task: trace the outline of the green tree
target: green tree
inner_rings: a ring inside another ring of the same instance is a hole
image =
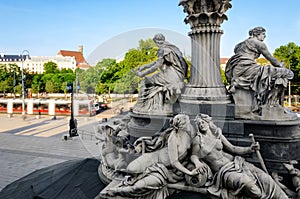
[[[109,93],[110,90],[114,90],[115,83],[119,78],[120,80],[119,72],[121,69],[119,64],[117,64],[115,59],[104,59],[96,65],[102,69],[102,70],[99,77],[99,81],[97,83],[97,91],[103,91],[100,93]]]
[[[73,70],[71,69],[66,69],[64,68],[60,70],[60,73],[73,73]]]
[[[97,85],[100,80],[100,77],[102,69],[99,68],[99,66],[97,67],[91,67],[87,70],[77,70],[78,80],[80,84],[80,90],[87,93],[95,93]]]
[[[9,81],[7,80],[3,80],[5,81],[1,81],[0,84],[0,91],[3,92],[5,98],[6,95],[6,92],[12,87],[9,85]]]
[[[258,64],[263,66],[270,65],[270,62],[266,59],[262,57],[258,58],[257,57],[256,61]]]
[[[146,40],[140,40],[139,43],[139,47],[136,49],[130,49],[125,55],[124,60],[119,63],[121,67],[121,72],[120,70],[118,76],[121,77],[127,73],[129,71],[136,68],[154,61],[158,58],[156,56],[158,48],[155,43],[152,39],[148,39]]]
[[[44,64],[44,73],[46,74],[53,73],[57,73],[59,72],[57,64],[51,61],[50,61]]]
[[[60,73],[56,76],[61,80],[61,84],[63,82],[71,82],[75,81],[75,73]]]
[[[223,81],[224,85],[229,85],[229,84],[225,75],[225,71],[222,69],[220,69],[221,73],[222,83]]]
[[[137,92],[138,82],[139,84],[139,78],[135,75],[135,71],[133,70],[132,70],[128,72],[123,77],[116,81],[116,84],[114,89],[114,93],[127,94],[131,94]]]
[[[0,82],[4,82],[1,84],[5,85],[5,88],[1,89],[3,90],[7,93],[13,93],[14,91],[14,86],[19,85],[17,84],[21,82],[21,72],[20,67],[19,67],[15,64],[7,64],[9,65],[2,64],[4,65],[0,65]]]
[[[46,92],[51,93],[57,93],[59,92],[61,87],[60,86],[58,82],[54,82],[56,81],[52,79],[49,81],[47,81],[45,86]]]
[[[27,89],[32,87],[32,82],[35,75],[28,72],[28,70],[24,70],[23,73],[24,71],[24,82],[25,90],[27,90]]]
[[[67,82],[63,82],[61,85],[61,90],[63,90],[65,97],[66,99],[67,97]]]
[[[103,69],[100,75],[100,79],[101,83],[110,83],[114,82],[119,78],[117,74],[120,69],[121,69],[118,64],[117,64],[115,59],[103,59],[99,64],[98,62],[99,67],[103,68]]]
[[[297,46],[295,43],[291,42],[286,45],[278,47],[280,48],[275,49],[274,56],[276,58],[279,60],[284,62],[286,67],[291,69],[294,73],[294,77],[292,81],[291,79],[292,85],[292,93],[295,94],[299,94],[300,92],[300,87],[299,89],[300,81],[300,46]]]
[[[158,48],[154,41],[152,41],[154,40],[150,38],[146,40],[139,40],[139,46],[138,48],[139,50],[148,52],[152,50],[152,49],[156,49],[157,50]]]
[[[158,48],[152,39],[147,39],[149,40],[140,40],[139,43],[139,47],[136,49],[130,49],[125,55],[124,60],[119,63],[118,63],[120,70],[116,73],[115,77],[119,78],[115,81],[115,82],[113,90],[118,93],[132,93],[137,92],[139,79],[135,74],[136,69],[141,66],[147,64],[156,60],[158,56],[156,56]]]
[[[103,83],[99,82],[96,87],[96,93],[101,94],[111,93],[110,92],[110,83]]]
[[[21,95],[22,93],[22,86],[23,85],[19,84],[15,86],[15,93]]]
[[[4,64],[1,64],[0,67],[0,81],[4,81],[9,75],[7,68],[8,67]]]
[[[43,80],[43,74],[35,74],[32,81],[31,88],[33,93],[39,93],[45,91],[45,82]]]

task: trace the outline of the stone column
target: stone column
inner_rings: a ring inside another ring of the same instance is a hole
[[[191,74],[189,82],[186,86],[185,90],[182,94],[180,102],[183,103],[193,104],[206,103],[211,103],[226,104],[231,102],[230,98],[222,81],[220,70],[220,39],[223,32],[220,28],[221,23],[228,18],[225,14],[225,11],[231,7],[230,0],[225,1],[213,0],[181,0],[179,4],[183,6],[185,11],[188,15],[185,19],[185,23],[189,23],[192,31],[188,34],[191,38],[192,54],[192,59]]]

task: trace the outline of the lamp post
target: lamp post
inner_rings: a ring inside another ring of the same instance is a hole
[[[16,70],[14,67],[14,76],[13,89],[14,96],[13,96],[15,100],[16,94],[15,93],[16,79],[16,74],[15,70]]]
[[[28,59],[30,55],[28,50],[23,50],[21,54],[22,67],[21,70],[21,76],[22,80],[21,78],[22,86],[22,117],[24,121],[26,119],[25,104],[25,92],[24,79],[25,79],[24,77],[24,55],[28,55],[25,58],[26,59],[27,57]]]
[[[291,107],[291,82],[289,79],[288,84],[288,107]],[[289,65],[289,71],[290,69],[290,63]]]
[[[75,70],[76,76],[75,80],[76,88],[76,94],[77,94],[80,88],[80,84],[78,80],[78,74]]]
[[[291,107],[291,82],[289,79],[288,86],[288,107]],[[289,54],[290,52],[290,57],[291,55],[293,52],[294,51],[290,49]],[[291,65],[289,60],[289,71],[291,69]]]
[[[70,94],[71,92],[71,115],[69,123],[69,136],[72,137],[78,136],[77,129],[77,121],[74,117],[73,108],[73,94],[74,96],[73,82],[68,82],[67,85],[66,89]]]

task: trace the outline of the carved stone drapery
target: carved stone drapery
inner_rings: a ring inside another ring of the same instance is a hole
[[[191,38],[192,48],[192,61],[191,74],[189,82],[186,86],[185,90],[182,95],[180,101],[184,103],[189,103],[196,104],[205,102],[214,103],[229,103],[231,102],[221,78],[220,67],[220,39],[223,32],[220,28],[220,26],[227,17],[224,13],[231,7],[230,0],[181,0],[178,4],[183,6],[185,11],[188,15],[185,19],[185,23],[189,23],[192,31],[188,34]]]

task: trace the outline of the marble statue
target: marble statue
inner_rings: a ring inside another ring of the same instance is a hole
[[[285,163],[284,164],[285,167],[288,171],[291,176],[292,174],[292,181],[295,188],[295,190],[297,194],[297,199],[300,199],[300,170],[294,167],[294,165],[298,164],[298,161],[293,160],[292,162],[291,160],[289,164]]]
[[[204,171],[202,168],[207,166],[203,165],[202,161],[206,163],[210,168],[214,176],[207,188],[209,194],[216,197],[225,199],[230,198],[272,198],[283,199],[288,197],[284,192],[268,174],[252,164],[247,162],[240,155],[254,152],[255,148],[260,147],[256,142],[249,147],[240,147],[232,145],[222,134],[221,129],[216,126],[212,121],[211,117],[205,114],[199,114],[195,120],[198,131],[196,138],[193,141],[193,148],[191,157],[191,161],[195,164],[196,168],[200,168],[200,171]]]
[[[102,144],[101,163],[98,169],[101,180],[107,184],[96,198],[134,198],[159,199],[170,198],[182,191],[194,194],[199,198],[243,199],[257,198],[264,199],[285,199],[297,197],[295,192],[299,192],[299,172],[294,163],[282,165],[291,159],[299,160],[299,121],[282,106],[283,95],[289,80],[293,78],[293,73],[271,55],[264,41],[267,31],[259,26],[249,31],[249,38],[237,45],[234,50],[235,54],[229,60],[226,67],[226,77],[231,85],[228,91],[223,83],[220,72],[220,38],[224,31],[219,28],[227,18],[225,13],[231,6],[231,0],[180,0],[179,3],[187,14],[184,21],[191,26],[192,60],[190,78],[185,85],[187,65],[179,49],[166,41],[164,35],[156,34],[153,39],[159,48],[156,61],[138,68],[135,75],[143,78],[137,102],[128,114],[128,120],[121,122],[108,122],[101,128],[105,139],[99,139]],[[289,184],[282,184],[290,179],[281,178],[282,170],[287,175],[286,167],[292,177],[295,190],[290,189]],[[262,66],[255,61],[262,54],[272,65]],[[251,163],[260,163],[259,167]],[[261,142],[254,141],[254,136]]]
[[[100,197],[109,198],[119,196],[134,198],[136,197],[141,198],[165,198],[169,195],[167,187],[167,182],[176,182],[184,177],[184,174],[192,176],[198,174],[198,168],[191,171],[186,168],[182,163],[188,156],[188,152],[191,147],[192,140],[195,135],[193,128],[187,115],[179,114],[173,118],[170,125],[171,127],[162,133],[161,137],[164,137],[165,141],[159,148],[150,152],[141,154],[138,158],[129,163],[127,169],[122,171],[127,173],[130,177],[126,176],[123,180],[113,187],[108,187],[100,193]],[[175,169],[177,172],[171,171]],[[178,172],[182,174],[178,176]],[[138,145],[135,146],[139,149]]]
[[[223,83],[220,72],[220,40],[223,33],[220,26],[227,18],[225,13],[231,6],[231,0],[180,0],[179,4],[187,15],[183,21],[190,24],[192,30],[188,33],[191,38],[192,56],[189,80],[185,83],[188,67],[181,51],[174,45],[167,42],[163,34],[158,33],[152,38],[158,47],[157,60],[137,69],[136,76],[143,78],[137,102],[127,115],[123,113],[108,120],[104,120],[95,127],[95,137],[100,150],[98,172],[102,184],[94,184],[98,178],[86,182],[90,184],[80,183],[89,176],[81,176],[81,181],[71,186],[61,184],[65,196],[85,197],[81,190],[83,186],[94,192],[101,191],[94,199],[166,199],[182,198],[217,199],[300,199],[300,173],[298,161],[300,161],[300,120],[283,108],[283,95],[289,80],[293,78],[294,73],[272,56],[264,42],[266,31],[263,27],[255,27],[249,31],[249,38],[236,45],[233,56],[229,59],[226,68],[226,77],[231,86],[227,89]],[[262,66],[255,61],[262,54],[272,65]],[[82,175],[91,175],[95,170],[90,170]],[[40,188],[48,192],[47,188],[39,184]],[[33,186],[25,186],[33,193]],[[254,135],[259,142],[255,142]],[[12,191],[25,191],[16,189]]]
[[[126,127],[128,121],[125,117],[122,122],[121,120],[117,119],[110,123],[108,123],[102,124],[98,126],[98,135],[97,137],[99,141],[100,139],[101,145],[102,143],[100,152],[102,165],[105,167],[107,167],[111,168],[115,170],[118,170],[126,168],[128,164],[127,163],[125,155],[126,154],[132,152],[131,147],[129,143],[127,130]]]
[[[151,137],[141,137],[134,142],[131,152],[134,158],[123,158],[127,167],[122,169],[116,168],[116,164],[113,168],[115,174],[108,186],[99,193],[98,198],[160,198],[164,199],[170,195],[176,190],[188,190],[204,194],[212,198],[235,199],[254,198],[287,199],[289,198],[285,192],[269,174],[248,162],[241,156],[259,149],[259,145],[257,142],[253,143],[248,147],[234,146],[222,135],[222,130],[214,124],[211,117],[205,114],[198,114],[194,120],[196,128],[194,128],[188,115],[184,114],[179,114],[170,120],[170,127],[164,131]],[[123,145],[123,148],[128,151],[130,148]]]
[[[266,30],[262,27],[255,27],[249,31],[249,38],[242,42],[236,45],[234,50],[235,54],[228,61],[226,67],[226,77],[231,86],[229,90],[233,97],[236,105],[246,106],[250,106],[249,112],[241,112],[241,115],[246,117],[255,114],[261,117],[264,106],[275,106],[282,105],[284,92],[289,80],[294,76],[292,71],[284,67],[284,64],[275,59],[268,50],[267,45],[263,42],[266,36]],[[261,66],[255,61],[261,54],[273,65]]]
[[[163,164],[167,167],[171,166],[189,175],[193,175],[197,171],[190,171],[183,167],[180,162],[187,157],[187,153],[191,146],[192,139],[194,138],[194,130],[191,124],[188,116],[183,114],[178,114],[171,120],[170,125],[171,127],[164,132],[158,137],[165,137],[162,139],[157,139],[160,141],[156,143],[161,145],[161,147],[150,152],[144,153],[139,157],[133,161],[128,165],[127,170],[130,173],[141,173],[148,167],[155,163],[159,163]],[[156,138],[153,139],[157,142]],[[159,142],[163,143],[162,145]],[[165,139],[165,141],[162,140]]]
[[[145,77],[141,85],[138,100],[136,104],[133,108],[134,113],[142,114],[171,115],[173,114],[173,105],[181,94],[181,91],[184,87],[184,80],[186,76],[187,70],[187,64],[184,59],[183,55],[177,47],[172,44],[168,43],[165,39],[164,35],[159,33],[155,35],[153,39],[159,48],[157,53],[157,57],[158,57],[156,61],[138,68],[136,74],[140,77]],[[158,72],[150,76],[146,76],[153,73]]]

